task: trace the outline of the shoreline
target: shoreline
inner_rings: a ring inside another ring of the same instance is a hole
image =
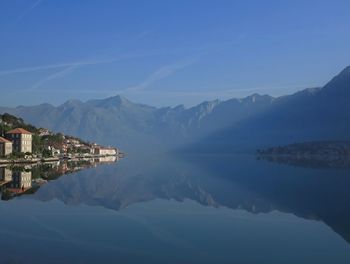
[[[61,157],[40,158],[36,158],[24,159],[26,158],[20,159],[13,159],[15,160],[7,159],[0,159],[0,165],[15,164],[31,164],[44,163],[60,161],[67,160],[71,161],[87,159],[101,158],[110,157],[122,158],[126,155],[124,153],[120,153],[116,155],[95,155],[81,156]]]

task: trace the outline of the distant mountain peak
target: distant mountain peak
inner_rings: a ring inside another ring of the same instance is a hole
[[[128,104],[131,103],[129,100],[124,97],[120,95],[116,95],[116,96],[111,97],[104,100],[107,101],[112,102],[118,105],[124,104]]]
[[[220,102],[217,98],[216,100],[210,101],[206,101],[202,103],[195,107],[195,108],[199,109],[202,113],[206,113],[207,114],[211,112],[216,106],[220,104]]]
[[[329,82],[323,87],[322,91],[328,95],[332,94],[338,97],[338,96],[342,97],[346,95],[349,95],[350,89],[350,65],[345,68],[336,76]]]
[[[124,97],[120,95],[115,95],[117,96],[110,97],[103,99],[91,100],[87,102],[88,105],[92,105],[98,107],[117,107],[130,105],[134,104]]]
[[[77,106],[82,104],[83,103],[79,100],[75,99],[69,99],[71,100],[67,100],[64,104],[61,105],[64,107],[72,107]]]
[[[54,106],[48,103],[43,103],[38,105],[37,106],[37,107],[44,108],[54,108]],[[22,109],[27,107],[29,107],[24,105],[20,105],[15,108],[17,109]]]
[[[253,94],[241,99],[239,99],[237,100],[241,103],[252,103],[264,101],[264,102],[273,100],[273,97],[272,97],[268,95],[263,95],[256,93]]]
[[[296,95],[303,96],[307,95],[311,96],[309,95],[314,95],[318,93],[321,89],[320,87],[313,87],[311,88],[307,88],[303,90],[299,91],[293,94]]]
[[[339,76],[340,75],[343,74],[350,74],[350,65],[346,67],[340,72]]]
[[[182,104],[176,106],[172,109],[177,110],[185,110],[185,106]]]
[[[338,75],[336,75],[330,82],[330,83],[334,81],[343,80],[349,81],[350,79],[350,66],[345,67]]]
[[[259,98],[263,96],[259,95],[261,94],[256,93],[252,94],[252,95],[247,97],[246,99],[251,100],[249,101],[256,102],[258,99],[259,101]]]
[[[109,99],[122,100],[127,100],[128,101],[124,96],[117,94],[119,95],[116,95],[108,98],[111,98]]]
[[[199,104],[198,106],[213,107],[214,107],[220,103],[220,100],[218,99],[210,101],[205,101]]]

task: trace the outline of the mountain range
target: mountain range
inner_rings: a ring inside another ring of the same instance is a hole
[[[294,94],[275,98],[267,95],[254,94],[242,99],[232,99],[224,101],[217,100],[205,102],[187,109],[183,106],[158,108],[141,104],[134,103],[123,97],[117,96],[105,99],[82,102],[78,100],[70,100],[56,107],[49,104],[43,104],[35,106],[19,106],[15,108],[0,107],[0,113],[9,113],[20,117],[36,126],[46,127],[52,130],[78,136],[86,140],[97,141],[107,145],[116,145],[126,150],[144,147],[177,147],[186,145],[202,151],[207,150],[237,149],[242,146],[258,147],[312,140],[350,140],[350,66],[342,71],[322,88],[309,88]]]
[[[336,76],[322,88],[305,89],[292,95],[276,98],[270,106],[251,117],[231,125],[228,129],[215,133],[205,140],[207,146],[209,142],[216,147],[225,147],[229,146],[233,147],[238,144],[253,145],[265,145],[288,144],[298,142],[332,140],[348,140],[350,129],[350,67],[346,67],[341,73]]]

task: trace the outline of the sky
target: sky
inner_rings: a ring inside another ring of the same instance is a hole
[[[130,0],[0,0],[0,106],[34,105],[44,103],[58,105],[70,99],[89,100],[121,95],[132,101],[157,106],[194,105],[203,101],[247,96],[256,93],[278,96],[292,93],[305,88],[322,86],[350,63],[350,1],[296,0],[291,1],[275,0]]]

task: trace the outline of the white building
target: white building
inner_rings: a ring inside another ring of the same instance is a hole
[[[12,141],[13,147],[13,152],[19,152],[28,153],[26,152],[32,153],[32,133],[22,128],[17,128],[12,130],[11,130],[6,133],[6,138]]]
[[[0,157],[6,156],[12,153],[13,145],[14,144],[10,141],[2,137],[0,137]]]
[[[99,146],[95,146],[93,149],[93,153],[94,155],[109,156],[116,155],[118,154],[118,150],[115,148],[111,148]]]

